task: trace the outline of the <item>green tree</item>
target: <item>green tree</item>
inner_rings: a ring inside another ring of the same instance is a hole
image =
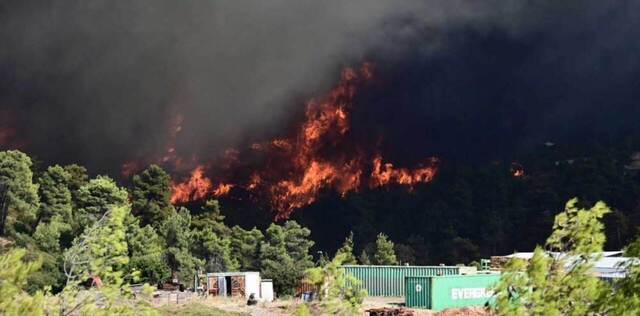
[[[309,269],[305,273],[307,279],[319,289],[318,297],[320,301],[320,305],[324,312],[330,315],[357,315],[362,314],[360,310],[364,298],[367,294],[366,290],[359,289],[360,285],[360,281],[351,275],[347,275],[341,267],[345,262],[347,254],[342,253],[335,255],[334,259],[323,266]]]
[[[371,265],[371,261],[368,254],[366,250],[362,250],[362,251],[358,259],[360,264],[365,265]]]
[[[294,221],[287,221],[283,226],[271,224],[266,232],[266,238],[261,247],[260,256],[261,268],[265,278],[270,278],[274,280],[274,287],[277,293],[281,295],[294,294],[294,290],[304,275],[304,271],[309,268],[313,267],[312,257],[309,253],[309,249],[313,246],[313,241],[309,240],[310,231],[306,228],[302,227]]]
[[[28,263],[23,260],[26,254],[26,249],[11,249],[6,253],[0,256],[0,296],[0,314],[9,316],[32,315],[44,315],[44,294],[39,290],[33,297],[27,294],[22,290],[26,287],[28,277],[39,269],[41,263],[39,260],[28,262]]]
[[[100,176],[91,180],[85,185],[80,188],[78,192],[78,208],[76,211],[74,223],[77,231],[81,232],[84,228],[89,226],[99,219],[110,209],[114,207],[129,207],[128,196],[127,191],[117,186],[115,182],[110,178],[105,176]]]
[[[38,185],[33,183],[33,174],[31,170],[32,162],[29,156],[19,151],[2,151],[0,154],[0,186],[5,185],[7,209],[6,220],[4,227],[0,227],[0,233],[7,235],[15,235],[18,233],[31,233],[35,224],[39,207]]]
[[[204,260],[204,267],[207,272],[214,272],[235,271],[240,267],[231,255],[231,242],[229,238],[224,238],[214,232],[212,228],[205,228],[207,229],[196,230],[193,237],[194,241],[191,248],[192,252],[195,256]]]
[[[553,231],[546,244],[547,249],[555,251],[555,255],[545,253],[542,248],[537,247],[533,257],[529,262],[515,261],[508,265],[500,282],[496,287],[497,295],[496,305],[499,312],[505,315],[585,315],[597,308],[595,303],[605,287],[603,283],[589,272],[597,258],[594,254],[602,251],[605,238],[601,218],[611,210],[603,203],[598,201],[591,209],[581,209],[577,207],[577,199],[573,199],[566,203],[564,212],[557,215],[553,227]]]
[[[73,164],[64,166],[64,170],[69,174],[69,179],[67,185],[71,193],[73,202],[74,208],[78,208],[78,195],[80,188],[87,184],[89,180],[89,176],[85,167],[75,164]]]
[[[41,250],[55,253],[59,253],[65,247],[70,246],[61,240],[71,238],[71,226],[62,219],[59,215],[55,215],[49,222],[40,223],[37,227],[32,237],[36,243],[36,244]]]
[[[127,221],[127,229],[126,238],[128,246],[128,254],[129,258],[128,269],[129,273],[132,274],[137,271],[140,275],[140,281],[154,284],[169,277],[170,275],[170,270],[164,259],[164,241],[152,226],[148,225],[140,227],[138,218],[130,216]]]
[[[394,247],[394,243],[387,238],[389,237],[382,233],[380,233],[377,238],[376,243],[376,247],[374,255],[374,264],[379,265],[397,265],[398,263],[395,252]]]
[[[354,246],[353,237],[353,232],[350,232],[349,236],[347,237],[343,243],[342,247],[336,252],[336,257],[339,255],[343,255],[343,258],[342,263],[346,265],[350,265],[357,264],[357,260],[354,254],[353,253]]]
[[[39,180],[39,186],[40,206],[39,219],[46,222],[56,215],[60,216],[63,221],[69,223],[72,218],[72,198],[70,190],[67,186],[71,176],[61,167],[57,165],[48,168],[42,175]]]
[[[134,214],[139,217],[141,221],[141,225],[158,225],[175,211],[170,202],[171,196],[171,178],[162,168],[156,165],[151,165],[139,174],[135,175],[132,180],[133,184],[131,191],[132,209]]]
[[[626,277],[616,280],[611,288],[602,291],[598,300],[596,311],[603,315],[640,315],[640,296],[637,294],[640,293],[640,265],[636,262],[632,261],[620,267],[628,271]],[[640,257],[640,237],[638,237],[624,249],[624,255],[628,257],[636,258]]]
[[[126,233],[127,229],[126,220],[131,216],[129,206],[112,206],[104,214],[82,233],[64,253],[64,270],[67,277],[67,284],[63,290],[51,304],[51,309],[63,315],[77,314],[112,315],[154,314],[148,302],[150,287],[146,286],[140,294],[136,297],[125,280],[130,279],[136,280],[135,276],[126,276],[129,261],[127,239]],[[80,285],[91,276],[98,276],[103,281],[100,287],[82,291]]]
[[[181,281],[190,280],[196,272],[198,267],[202,267],[203,262],[191,254],[190,248],[194,240],[194,234],[191,228],[191,217],[187,209],[181,208],[179,211],[172,214],[162,223],[157,232],[164,238],[164,257],[168,265],[172,272],[176,272]]]
[[[240,268],[246,271],[255,271],[260,269],[260,249],[261,245],[264,240],[264,236],[262,232],[256,228],[249,230],[245,230],[238,226],[233,226],[231,233],[231,254],[234,260],[239,264]]]
[[[210,229],[219,236],[229,236],[232,232],[230,228],[224,223],[225,216],[222,215],[219,202],[216,200],[208,200],[202,208],[200,214],[193,217],[192,224],[193,229]]]

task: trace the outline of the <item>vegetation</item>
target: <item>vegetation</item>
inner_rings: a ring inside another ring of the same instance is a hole
[[[167,305],[163,306],[160,310],[160,314],[163,316],[173,316],[177,315],[188,316],[249,316],[243,313],[229,312],[218,309],[214,307],[196,303],[179,306],[171,305]]]
[[[360,309],[364,298],[368,293],[364,290],[358,289],[361,282],[351,275],[346,275],[344,270],[339,268],[349,256],[343,253],[338,253],[332,261],[321,267],[312,268],[306,271],[306,278],[319,289],[318,294],[318,298],[320,302],[319,306],[322,311],[329,315],[356,315],[361,314]]]
[[[382,233],[380,233],[376,241],[375,253],[373,258],[376,265],[397,265],[398,263],[395,252],[394,247],[394,243],[387,238],[389,237]]]
[[[46,167],[41,172],[34,168],[31,158],[20,151],[0,151],[0,183],[6,194],[6,222],[2,228],[0,302],[0,313],[8,315],[56,313],[62,315],[78,313],[105,314],[158,313],[149,306],[149,286],[141,293],[133,294],[130,284],[163,282],[175,275],[187,285],[198,271],[257,270],[266,278],[272,278],[277,295],[292,295],[305,276],[322,289],[318,306],[326,313],[349,314],[359,309],[363,293],[354,287],[356,280],[350,280],[337,267],[346,263],[391,265],[409,263],[423,264],[444,255],[459,263],[477,259],[490,249],[492,253],[513,244],[505,242],[515,226],[523,230],[519,237],[535,229],[534,235],[544,232],[540,227],[553,212],[549,210],[558,196],[542,182],[533,195],[523,200],[504,202],[505,197],[523,195],[526,187],[511,175],[486,174],[466,184],[459,183],[447,189],[456,194],[455,198],[434,183],[433,193],[420,192],[427,202],[430,194],[441,194],[451,200],[446,203],[436,203],[427,220],[422,213],[413,214],[409,225],[430,222],[419,229],[403,228],[402,234],[390,229],[390,235],[374,231],[376,214],[370,212],[347,236],[332,261],[324,250],[314,260],[312,253],[319,248],[310,229],[293,220],[280,223],[270,223],[268,227],[246,229],[238,225],[231,227],[227,222],[234,212],[224,212],[217,200],[208,201],[199,207],[177,208],[170,204],[170,178],[159,166],[152,166],[134,176],[130,188],[123,188],[107,176],[88,177],[86,169],[78,165]],[[629,229],[636,219],[620,209],[599,203],[586,207],[591,200],[571,199],[553,221],[553,231],[543,246],[537,247],[532,261],[511,261],[499,286],[496,307],[501,314],[527,315],[635,314],[639,312],[640,268],[636,265],[628,266],[630,276],[612,284],[603,283],[588,273],[596,257],[587,254],[601,251],[610,235],[619,242],[628,241]],[[348,196],[346,203],[354,204],[364,213],[386,208],[387,202],[374,200],[396,194],[392,189],[388,194],[374,196],[375,192]],[[602,161],[591,169],[611,172],[610,177],[631,188],[626,194],[635,197],[637,183],[632,172],[619,177]],[[473,220],[465,215],[443,222],[452,205],[472,213],[478,211],[478,202],[493,210]],[[624,248],[628,256],[640,255],[640,237]],[[85,283],[92,278],[101,280],[101,287],[86,287]],[[470,193],[479,187],[488,190],[482,198]],[[525,206],[529,199],[543,206],[542,212],[531,206]],[[460,227],[470,224],[468,234],[459,234]],[[401,243],[394,243],[389,236],[404,236]],[[617,206],[627,197],[619,196],[612,199]],[[394,204],[398,216],[403,216],[403,209]],[[487,234],[480,238],[470,238],[474,234]],[[372,200],[363,199],[365,194],[371,194]],[[563,252],[564,257],[549,254]]]
[[[628,265],[630,274],[627,278],[619,279],[611,284],[600,280],[589,271],[598,258],[597,253],[602,252],[605,241],[604,226],[602,222],[603,215],[612,212],[604,203],[599,202],[589,209],[579,208],[577,199],[572,199],[567,203],[564,211],[556,216],[552,233],[547,240],[545,248],[537,247],[532,258],[528,261],[520,259],[513,259],[508,263],[501,280],[497,286],[496,311],[502,315],[632,315],[640,313],[640,307],[637,292],[640,281],[638,275],[639,267],[637,263]],[[635,242],[627,248],[628,252],[636,246]]]
[[[129,284],[140,283],[154,284],[166,281],[175,275],[184,284],[189,284],[197,272],[210,272],[235,270],[262,271],[263,277],[274,279],[275,291],[280,295],[292,295],[307,270],[313,266],[311,231],[294,221],[272,224],[264,231],[254,228],[247,230],[239,226],[228,227],[218,201],[210,200],[197,209],[175,208],[170,202],[170,177],[158,166],[153,165],[133,177],[131,187],[127,190],[107,176],[88,177],[86,169],[77,165],[47,167],[40,173],[33,171],[33,164],[30,157],[18,151],[0,152],[0,181],[6,194],[7,220],[3,227],[0,260],[5,276],[0,284],[0,311],[7,315],[56,313],[61,315],[74,314],[108,314],[155,313],[150,307],[146,290],[134,295]],[[339,256],[355,262],[353,236],[348,236]],[[92,282],[101,286],[86,287]]]
[[[343,257],[342,263],[346,265],[350,265],[357,264],[357,260],[353,252],[354,251],[353,232],[350,232],[349,236],[346,238],[342,246],[336,253],[336,257],[341,256]]]

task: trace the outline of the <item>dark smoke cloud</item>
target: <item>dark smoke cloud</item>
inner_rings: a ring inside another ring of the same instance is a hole
[[[622,1],[614,3],[573,1],[355,1],[8,1],[0,5],[0,106],[11,112],[18,136],[26,140],[29,150],[44,159],[55,162],[80,162],[99,172],[112,171],[127,159],[155,154],[165,149],[169,119],[178,112],[185,116],[185,127],[177,143],[182,153],[212,153],[250,138],[276,134],[293,113],[300,112],[304,99],[332,85],[341,67],[371,59],[380,73],[375,88],[362,95],[355,132],[367,136],[372,131],[388,138],[389,150],[402,158],[428,154],[462,157],[478,152],[489,158],[495,152],[511,153],[524,143],[534,143],[558,134],[580,134],[596,124],[601,128],[628,126],[638,111],[635,102],[638,92],[638,1]]]

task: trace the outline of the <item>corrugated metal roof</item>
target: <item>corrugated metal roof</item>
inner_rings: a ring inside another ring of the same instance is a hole
[[[631,264],[640,264],[640,258],[620,257],[623,253],[622,251],[606,251],[604,252],[592,254],[595,257],[600,256],[600,258],[594,262],[591,271],[592,272],[599,277],[604,278],[624,278],[627,274],[627,266]],[[563,253],[553,252],[548,252],[549,255],[558,258],[562,258],[566,260],[566,267],[568,268],[576,261],[577,257],[570,257]],[[530,260],[533,256],[533,252],[519,252],[504,257]]]
[[[533,256],[533,252],[517,252],[512,254],[504,256],[505,257],[510,258],[531,259]],[[619,250],[620,251],[606,251],[598,253],[594,253],[594,256],[599,255],[603,257],[617,257],[623,254],[623,251]],[[558,257],[563,256],[563,253],[555,252],[547,252],[550,254],[555,257],[556,256]]]

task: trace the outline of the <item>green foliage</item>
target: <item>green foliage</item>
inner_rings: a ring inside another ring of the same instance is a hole
[[[103,281],[111,283],[121,282],[122,276],[122,272],[129,261],[128,252],[128,247],[126,241],[126,231],[125,220],[130,212],[129,208],[125,206],[112,206],[111,209],[104,213],[101,218],[94,222],[92,226],[85,229],[82,235],[74,240],[73,245],[64,252],[64,264],[65,272],[68,278],[68,283],[73,282],[80,282],[93,275],[100,276]]]
[[[387,238],[389,237],[382,233],[379,233],[376,242],[376,246],[374,256],[374,264],[379,265],[397,265],[398,263],[395,253],[394,247],[394,243]]]
[[[132,180],[133,186],[131,190],[132,209],[134,214],[139,217],[142,225],[158,225],[175,211],[170,202],[171,196],[171,178],[162,168],[156,165],[152,165],[139,174],[135,175]]]
[[[196,229],[210,229],[219,236],[229,236],[231,233],[231,229],[224,224],[225,216],[221,214],[221,211],[219,203],[217,200],[208,200],[202,208],[200,214],[193,217],[192,223],[192,227]]]
[[[36,292],[32,297],[22,291],[27,286],[27,277],[39,269],[41,262],[38,260],[26,263],[23,259],[27,251],[23,249],[12,249],[7,253],[3,254],[0,258],[0,314],[10,316],[33,315],[44,315],[44,296],[42,292]]]
[[[303,303],[297,307],[295,314],[295,316],[310,316],[312,315],[310,310],[307,304]]]
[[[353,232],[350,232],[349,236],[346,238],[342,246],[336,253],[336,257],[340,255],[344,256],[343,257],[343,264],[348,265],[357,264],[357,260],[354,254],[353,253],[354,246],[353,237]]]
[[[74,206],[74,210],[78,208],[78,195],[80,188],[87,184],[89,179],[87,171],[85,167],[76,164],[72,164],[64,167],[64,169],[70,177],[69,178],[67,185],[71,193]]]
[[[238,262],[241,269],[248,271],[259,270],[260,266],[260,249],[261,245],[264,240],[264,236],[262,232],[254,227],[252,230],[245,230],[238,226],[233,226],[231,233],[231,254],[234,261]]]
[[[164,257],[167,264],[173,272],[177,272],[180,280],[190,280],[196,272],[198,267],[203,265],[203,261],[191,255],[190,248],[194,239],[193,233],[190,228],[191,226],[191,217],[188,210],[182,208],[177,212],[172,214],[160,225],[158,232],[163,238],[165,242],[164,249]]]
[[[313,262],[309,250],[313,245],[313,241],[309,240],[310,231],[306,228],[302,227],[294,221],[287,221],[283,226],[271,224],[266,232],[266,238],[261,247],[260,259],[262,271],[265,278],[273,279],[275,291],[280,295],[290,295],[294,294],[295,287],[302,278],[305,270],[313,266]]]
[[[640,261],[632,261],[620,267],[628,270],[627,277],[615,281],[610,288],[606,288],[600,293],[600,297],[596,303],[597,306],[596,311],[603,315],[640,315],[640,288]],[[640,250],[640,237],[638,237],[625,248],[624,255],[639,260]]]
[[[362,250],[362,251],[358,259],[359,263],[363,265],[370,265],[371,263],[371,261],[367,252],[365,251],[367,250]]]
[[[154,284],[169,277],[170,275],[170,270],[164,260],[164,241],[157,233],[153,227],[149,225],[142,227],[139,226],[139,219],[131,217],[127,219],[127,227],[126,238],[128,246],[129,263],[128,268],[129,273],[139,272],[140,281]]]
[[[39,216],[40,221],[48,222],[54,216],[59,216],[62,221],[68,223],[72,221],[72,199],[71,192],[67,186],[70,180],[71,175],[61,167],[57,165],[48,168],[42,175],[39,180],[40,211]]]
[[[67,238],[71,234],[72,228],[60,215],[56,215],[47,222],[42,222],[37,226],[33,235],[33,239],[41,250],[55,253],[59,253],[65,245],[61,244],[61,240],[66,234]]]
[[[236,271],[239,267],[238,263],[231,255],[231,240],[215,233],[212,228],[203,229],[194,231],[194,241],[192,245],[192,252],[195,256],[204,260],[204,269],[208,272],[213,272]]]
[[[341,268],[347,256],[346,254],[337,254],[334,259],[325,266],[308,269],[306,273],[307,280],[319,288],[318,299],[320,300],[322,309],[329,315],[356,315],[361,314],[360,309],[364,298],[367,294],[366,290],[359,289],[360,281],[350,275],[345,274],[345,270]]]
[[[70,314],[76,312],[85,315],[152,315],[156,314],[150,306],[149,301],[151,288],[147,287],[136,298],[124,278],[132,278],[125,275],[126,269],[129,262],[127,239],[127,219],[130,215],[130,209],[126,206],[112,206],[103,215],[82,233],[64,253],[64,270],[67,277],[67,284],[61,293],[55,298],[51,298],[51,309],[59,311],[63,314]],[[103,283],[100,287],[87,290],[82,289],[81,284],[91,276],[99,276]]]
[[[35,224],[39,207],[38,185],[33,183],[33,174],[31,170],[32,162],[30,158],[25,154],[19,151],[2,151],[0,154],[0,184],[4,184],[8,186],[7,196],[8,210],[5,227],[0,228],[5,230],[5,234],[11,236],[21,233],[31,233]]]
[[[76,210],[75,219],[76,231],[81,232],[84,228],[89,226],[99,219],[112,207],[128,207],[129,204],[127,191],[118,187],[114,181],[110,178],[105,176],[100,176],[91,180],[85,185],[78,190],[78,209]]]
[[[40,269],[31,273],[28,277],[27,285],[26,289],[29,293],[34,294],[45,289],[51,289],[52,293],[57,293],[61,291],[65,285],[66,281],[66,277],[63,271],[63,258],[61,253],[49,252],[30,248],[28,257],[41,260],[42,264]]]
[[[556,216],[552,234],[547,240],[547,248],[561,252],[554,255],[548,255],[540,247],[536,248],[533,258],[527,263],[519,260],[512,260],[507,267],[497,288],[496,308],[502,315],[585,315],[597,309],[596,301],[606,286],[589,272],[597,258],[593,253],[601,252],[605,239],[601,218],[610,211],[604,203],[598,202],[590,209],[578,209],[576,198],[567,202],[564,212]]]

